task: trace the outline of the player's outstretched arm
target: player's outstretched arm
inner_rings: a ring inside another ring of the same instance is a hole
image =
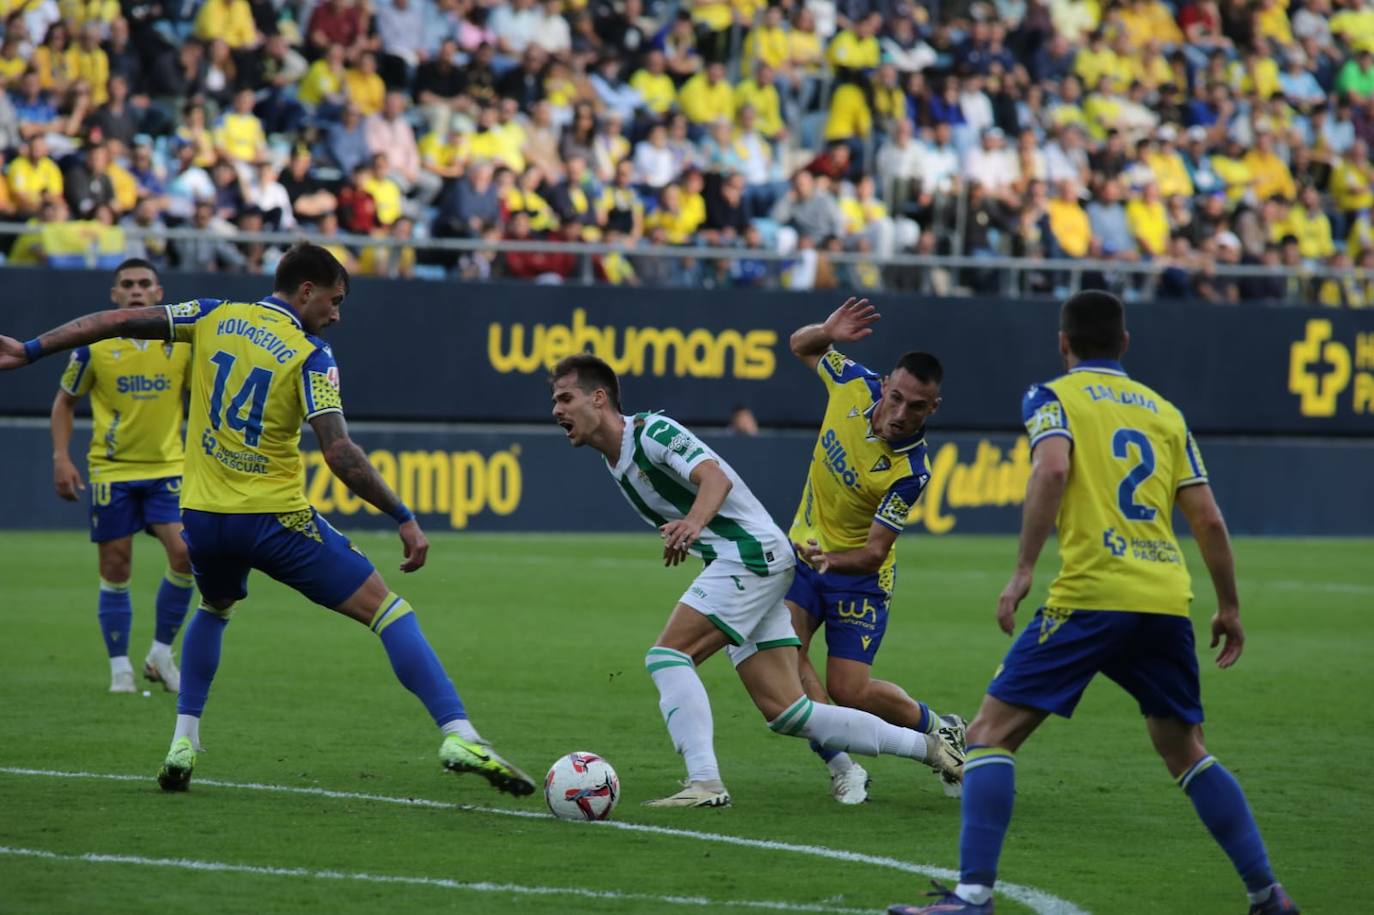
[[[317,437],[322,454],[332,473],[345,483],[352,492],[398,522],[398,532],[403,544],[404,561],[400,567],[401,572],[415,571],[423,566],[427,557],[428,542],[411,511],[381,478],[361,448],[350,439],[343,413],[330,411],[311,418],[309,422]]]
[[[70,501],[77,500],[79,491],[84,491],[85,487],[80,472],[71,460],[69,450],[77,399],[64,390],[58,390],[50,414],[50,426],[53,445],[54,479],[55,489],[60,498]]]
[[[792,544],[810,566],[820,573],[833,572],[852,575],[863,575],[875,573],[881,568],[898,536],[898,531],[876,521],[871,524],[869,533],[864,546],[849,550],[825,552],[813,538],[804,544]]]
[[[1216,661],[1219,667],[1225,668],[1234,664],[1242,654],[1245,638],[1241,621],[1233,552],[1226,523],[1209,485],[1200,484],[1185,487],[1177,492],[1176,501],[1193,534],[1213,582],[1219,608],[1211,622],[1212,637],[1211,648],[1223,645]]]
[[[858,299],[851,297],[828,317],[825,322],[801,327],[791,335],[789,343],[792,352],[813,371],[821,357],[837,342],[854,342],[873,333],[872,325],[881,317],[867,299]]]
[[[703,530],[718,513],[733,486],[732,482],[715,460],[704,460],[693,469],[690,476],[691,482],[698,487],[697,495],[690,510],[684,518],[669,522],[659,529],[664,542],[664,566],[673,566],[683,561]]]
[[[1014,615],[1020,602],[1029,592],[1036,562],[1053,529],[1067,482],[1071,463],[1071,440],[1063,436],[1051,436],[1036,445],[1032,454],[1032,469],[1027,489],[1015,571],[999,597],[996,617],[1000,628],[1009,635],[1014,631]]]
[[[170,338],[170,326],[167,310],[159,305],[139,308],[114,309],[92,313],[75,319],[26,342],[22,342],[10,337],[0,336],[0,370],[16,369],[32,363],[43,356],[114,337],[125,337],[166,340]]]

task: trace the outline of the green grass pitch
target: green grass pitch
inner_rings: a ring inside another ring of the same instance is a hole
[[[379,911],[610,912],[690,910],[668,896],[705,897],[697,911],[740,901],[871,911],[921,895],[926,878],[884,866],[692,837],[500,815],[491,809],[543,812],[540,796],[515,802],[479,782],[439,773],[436,735],[419,703],[395,682],[377,638],[257,575],[226,636],[224,658],[202,728],[207,747],[188,795],[163,796],[152,780],[174,725],[173,696],[112,696],[95,616],[95,550],[78,534],[0,534],[0,578],[5,618],[0,654],[0,912],[374,912]],[[538,776],[562,753],[583,748],[608,757],[623,778],[618,821],[825,847],[938,867],[956,866],[959,812],[927,770],[895,758],[871,761],[872,801],[844,809],[828,798],[826,771],[801,742],[769,734],[721,655],[701,671],[714,703],[718,754],[736,806],[715,811],[648,811],[639,802],[671,790],[682,769],[664,731],[642,657],[693,570],[661,568],[656,537],[646,536],[436,536],[428,568],[413,576],[387,575],[392,587],[407,596],[462,693],[475,723],[505,754]],[[1222,673],[1203,659],[1209,749],[1239,777],[1253,805],[1279,875],[1308,913],[1365,911],[1364,871],[1374,856],[1368,757],[1374,744],[1370,540],[1244,540],[1237,544],[1248,646],[1238,668]],[[1003,877],[1097,913],[1243,913],[1240,883],[1154,755],[1132,702],[1107,681],[1091,687],[1073,722],[1052,719],[1019,754],[1017,811],[1002,861]],[[971,714],[1009,641],[995,629],[992,611],[1015,549],[1010,538],[908,536],[900,541],[902,576],[878,672],[943,710]],[[134,661],[140,662],[153,627],[152,596],[163,565],[155,542],[140,537],[135,562]],[[358,798],[251,790],[202,780],[278,785],[474,805],[487,810],[405,806]],[[283,872],[208,870],[80,858],[90,854],[190,860]],[[1199,640],[1215,602],[1191,543]],[[400,560],[395,538],[368,534],[357,541],[386,571]],[[133,776],[118,780],[16,774],[20,768]],[[357,874],[457,881],[465,886],[358,880]],[[532,894],[529,888],[578,888],[606,895]],[[1050,555],[1035,583],[1041,596],[1053,569]],[[1031,911],[1003,898],[999,912]],[[21,848],[63,857],[18,857]]]

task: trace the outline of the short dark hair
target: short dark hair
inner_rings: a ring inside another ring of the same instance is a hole
[[[1120,299],[1111,293],[1099,290],[1084,290],[1068,298],[1062,307],[1060,327],[1067,337],[1070,350],[1081,359],[1118,359],[1123,352],[1125,330],[1124,307]]]
[[[938,386],[942,383],[943,375],[943,368],[938,358],[932,354],[920,351],[910,351],[900,357],[893,371],[904,370],[924,383],[932,383]]]
[[[570,374],[576,374],[578,387],[590,396],[597,388],[605,391],[613,408],[619,412],[621,408],[619,382],[616,373],[606,361],[590,352],[584,352],[565,357],[558,362],[551,371],[548,381],[551,387],[558,379]]]
[[[326,248],[306,242],[301,242],[291,247],[283,256],[277,267],[275,275],[275,291],[290,295],[295,293],[305,281],[324,286],[330,286],[341,283],[347,292],[349,285],[349,273]]]
[[[113,275],[115,281],[117,282],[119,277],[124,271],[134,269],[146,269],[153,273],[155,280],[160,281],[160,276],[155,266],[147,260],[142,258],[128,258],[119,264],[116,268]]]

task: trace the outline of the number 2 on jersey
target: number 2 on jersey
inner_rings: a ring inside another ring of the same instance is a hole
[[[1153,474],[1155,467],[1155,455],[1149,439],[1141,430],[1126,428],[1116,430],[1112,440],[1113,456],[1122,460],[1130,458],[1130,445],[1135,445],[1139,455],[1139,459],[1118,486],[1118,502],[1120,510],[1126,519],[1134,521],[1149,521],[1154,519],[1157,513],[1155,508],[1141,505],[1135,501],[1135,491]]]
[[[251,370],[243,384],[229,402],[227,410],[223,409],[225,388],[236,359],[229,353],[218,351],[209,358],[216,366],[216,374],[209,408],[209,418],[213,429],[220,430],[222,421],[232,430],[243,431],[245,445],[256,448],[261,437],[264,411],[269,388],[274,374],[266,368],[256,367]],[[249,406],[247,416],[242,415],[245,406]]]

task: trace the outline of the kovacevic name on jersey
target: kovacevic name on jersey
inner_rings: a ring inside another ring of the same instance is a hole
[[[694,469],[706,460],[716,461],[733,485],[719,511],[691,550],[708,563],[718,559],[734,560],[758,576],[767,576],[793,567],[793,554],[786,537],[738,474],[718,455],[683,426],[661,413],[651,412],[624,417],[625,427],[618,464],[607,466],[633,508],[654,528],[688,515],[699,489],[690,479]]]

